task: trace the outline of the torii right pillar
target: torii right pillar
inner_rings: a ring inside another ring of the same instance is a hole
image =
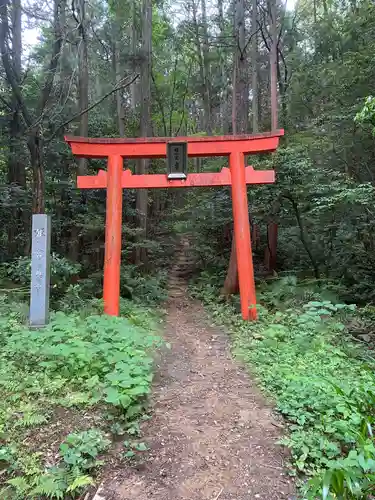
[[[238,271],[241,305],[241,311],[243,319],[248,320],[253,320],[257,319],[255,281],[254,274],[250,233],[247,192],[247,188],[245,174],[245,160],[244,153],[240,152],[232,152],[229,157],[229,162],[231,174],[232,197],[232,201],[234,225],[234,232]]]

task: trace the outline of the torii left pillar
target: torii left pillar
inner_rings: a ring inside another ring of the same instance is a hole
[[[257,318],[256,300],[247,195],[247,184],[256,184],[273,183],[275,179],[274,171],[257,171],[249,166],[245,167],[245,155],[263,152],[275,151],[279,142],[279,137],[283,135],[283,129],[275,132],[246,136],[195,137],[122,139],[95,139],[79,137],[67,137],[66,141],[71,145],[73,153],[81,157],[108,158],[107,172],[101,171],[95,176],[86,176],[78,177],[78,188],[107,188],[106,215],[106,232],[103,293],[105,313],[112,315],[119,315],[122,214],[122,190],[126,188],[131,189],[146,188],[175,188],[219,186],[231,186],[234,224],[234,233],[236,246],[242,317],[246,320]],[[166,174],[133,175],[129,170],[123,171],[123,158],[165,158],[167,154],[167,146],[168,142],[187,142],[189,156],[229,156],[229,168],[223,168],[219,173],[192,173],[182,180],[169,180]]]
[[[121,253],[122,243],[122,201],[123,191],[122,184],[123,158],[118,155],[113,155],[108,158],[108,178],[106,208],[105,252],[104,265],[103,292],[103,298],[105,306],[105,312],[110,315],[119,316],[120,278]]]

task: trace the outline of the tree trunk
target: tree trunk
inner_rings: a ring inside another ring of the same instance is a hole
[[[28,147],[30,154],[30,162],[32,170],[33,186],[33,195],[32,210],[34,214],[43,214],[45,211],[45,177],[43,159],[43,141],[41,137],[39,127],[36,127],[35,131],[33,131],[28,141]]]
[[[202,127],[208,135],[212,135],[211,118],[211,110],[210,97],[209,82],[206,73],[206,67],[208,67],[207,54],[206,55],[206,59],[204,55],[206,49],[203,49],[200,39],[200,32],[197,14],[197,0],[192,0],[192,9],[195,41],[198,59],[201,88],[202,89],[201,94],[203,105],[203,120]],[[207,30],[207,19],[206,21],[206,32]],[[203,1],[204,7],[205,9],[205,2]]]
[[[229,130],[230,120],[228,120],[228,88],[226,75],[225,58],[225,54],[223,48],[221,48],[220,53],[220,76],[221,80],[220,111],[220,120],[221,130],[223,134],[227,134]],[[218,13],[221,42],[223,45],[225,42],[225,28],[224,15],[223,0],[218,0]]]
[[[87,21],[86,12],[86,0],[76,0],[77,4],[73,1],[72,6],[75,12],[74,13],[78,26],[78,32],[79,36],[78,43],[78,109],[80,113],[88,108],[89,104],[89,82],[88,59]],[[75,262],[79,260],[81,244],[80,227],[74,217],[77,214],[73,214],[73,223],[71,228],[70,237],[69,256],[71,260]],[[79,118],[79,136],[88,137],[88,112],[83,112]],[[88,162],[86,158],[78,158],[77,176],[82,176],[87,175],[87,166]],[[81,205],[84,206],[86,202],[86,195],[82,190],[80,197],[82,202]]]
[[[138,66],[136,62],[138,51],[137,45],[138,41],[137,26],[137,7],[136,0],[133,0],[132,5],[132,15],[131,32],[132,54],[132,71],[135,72],[138,70]],[[134,113],[138,100],[138,80],[132,83],[130,91],[131,93],[131,107]]]
[[[141,65],[140,84],[141,94],[140,111],[140,136],[146,137],[151,135],[151,70],[152,38],[152,0],[143,0],[142,9],[142,36],[141,57],[142,61]],[[147,220],[148,198],[148,193],[147,189],[137,189],[136,207],[138,222],[138,226],[141,231],[139,235],[140,239],[145,239],[147,235]],[[147,266],[147,250],[139,241],[136,251],[136,264]],[[137,174],[143,174],[148,172],[149,160],[143,159],[137,162]]]
[[[319,267],[308,244],[307,239],[305,235],[305,231],[301,216],[299,210],[297,202],[289,195],[284,195],[284,198],[288,199],[291,203],[296,217],[297,222],[300,232],[300,239],[303,246],[311,262],[315,278],[318,280],[320,278],[320,274]]]
[[[116,113],[118,130],[120,137],[125,137],[125,133],[124,112],[122,101],[122,90],[117,90],[115,94]],[[121,80],[120,59],[119,55],[120,53],[118,43],[117,41],[113,41],[113,67],[114,79],[117,83]]]
[[[236,102],[235,110],[236,132],[238,134],[245,134],[248,130],[249,100],[249,92],[248,69],[246,49],[245,24],[245,4],[244,0],[235,0],[235,22],[234,31],[236,44],[235,61],[235,104]]]
[[[252,71],[252,133],[259,133],[259,100],[258,77],[258,38],[257,33],[258,29],[257,22],[258,17],[257,12],[257,0],[252,0],[252,21],[251,25],[252,33],[251,61]]]
[[[121,33],[120,29],[121,21],[119,20],[117,15],[114,20],[112,24],[112,64],[113,80],[117,83],[121,80],[122,72],[121,73],[120,59]],[[122,90],[120,89],[115,92],[114,97],[114,108],[116,120],[116,124],[118,129],[119,136],[124,138],[125,134],[124,111],[122,100]]]
[[[8,168],[8,183],[11,188],[16,188],[15,195],[17,191],[20,187],[24,195],[21,200],[16,196],[12,199],[12,203],[17,203],[12,208],[12,212],[11,223],[8,229],[8,249],[10,256],[18,253],[21,249],[16,237],[23,233],[22,238],[26,242],[24,252],[28,251],[29,229],[29,213],[27,209],[26,198],[26,177],[25,162],[22,156],[23,145],[22,140],[22,129],[21,116],[18,101],[12,93],[11,104],[11,117],[9,123],[9,133],[10,139],[9,143]],[[14,77],[19,85],[21,80],[22,64],[21,66],[22,48],[22,15],[21,0],[12,0],[11,11],[12,30],[11,34],[12,46],[11,54]]]
[[[232,241],[230,257],[226,278],[221,292],[222,295],[227,296],[235,294],[239,291],[238,269],[237,262],[236,247],[235,242],[234,233],[233,231],[232,237]]]
[[[270,33],[271,37],[270,56],[270,75],[271,97],[271,130],[273,131],[277,130],[278,126],[278,109],[277,86],[277,39],[276,0],[270,0]]]
[[[211,93],[211,86],[209,56],[209,49],[208,28],[207,21],[206,0],[201,0],[202,18],[203,44],[202,43],[203,66],[204,81],[205,105],[205,130],[210,136],[212,133],[212,126]]]
[[[233,70],[233,86],[232,109],[232,126],[233,134],[246,134],[248,127],[248,117],[249,103],[248,96],[249,90],[246,59],[245,21],[244,18],[245,9],[244,0],[235,0],[234,26],[235,46],[235,50]],[[238,292],[239,287],[235,240],[233,230],[231,252],[230,259],[226,277],[221,294],[228,295]]]
[[[271,273],[276,270],[277,258],[277,244],[278,226],[275,222],[268,223],[267,232],[267,246],[265,250],[264,263],[266,269]]]
[[[79,29],[78,29],[80,38],[79,43],[78,59],[79,71],[78,79],[79,81],[79,111],[81,112],[88,108],[89,97],[88,94],[89,76],[88,69],[88,46],[86,26],[87,22],[86,17],[86,0],[79,0]],[[88,111],[80,115],[79,136],[88,137]],[[87,175],[87,158],[80,158],[78,161],[78,175]]]

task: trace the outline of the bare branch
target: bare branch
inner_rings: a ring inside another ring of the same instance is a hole
[[[154,84],[156,101],[160,110],[162,118],[163,125],[164,137],[168,135],[164,110],[164,108],[161,101],[160,94],[154,75],[153,71],[151,71],[151,76],[153,84]]]
[[[62,33],[60,22],[60,1],[55,0],[54,7],[54,40],[53,49],[48,69],[47,70],[46,78],[43,87],[39,106],[40,114],[43,114],[43,112],[49,99],[51,93],[56,71],[60,56],[63,38]]]
[[[189,83],[192,67],[192,60],[190,64],[188,78],[187,78],[185,90],[182,101],[182,112],[180,122],[178,128],[176,132],[176,136],[178,135],[180,131],[185,118],[185,110],[186,112],[185,103],[186,99],[189,88]]]
[[[110,50],[100,38],[96,32],[93,25],[91,23],[91,30],[94,36],[103,49],[106,55],[107,61],[111,60],[110,59]]]
[[[12,107],[11,103],[8,102],[5,98],[0,95],[0,101],[11,111],[13,111],[13,107]]]
[[[72,15],[77,24],[78,28],[79,27],[81,23],[77,17],[75,13],[75,0],[72,0],[71,5],[71,7]]]
[[[267,30],[264,31],[264,25],[258,21],[257,22],[260,29],[260,32],[262,36],[262,38],[267,50],[270,51],[270,46],[266,38],[266,35],[270,36],[269,35],[267,32]]]
[[[14,73],[7,46],[7,37],[9,32],[8,19],[8,0],[0,0],[0,45],[1,57],[7,80],[8,84],[9,84],[21,110],[23,118],[27,126],[30,127],[33,121],[32,117],[28,110],[20,89],[19,83],[15,74]]]
[[[245,53],[247,48],[251,41],[253,37],[257,35],[261,30],[261,29],[259,26],[257,30],[256,30],[252,33],[251,34],[244,48],[243,52]]]
[[[77,119],[85,113],[87,113],[100,104],[107,98],[117,91],[121,89],[125,88],[129,86],[136,81],[140,74],[136,74],[128,81],[124,83],[124,79],[119,81],[112,89],[102,96],[100,98],[85,109],[79,112],[75,115],[58,126],[50,137],[45,141],[48,143],[57,135],[58,131]]]

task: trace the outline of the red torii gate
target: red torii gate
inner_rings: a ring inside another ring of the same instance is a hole
[[[89,138],[69,136],[64,138],[70,146],[74,155],[87,158],[108,158],[108,171],[100,170],[96,176],[78,176],[78,187],[84,189],[107,188],[104,277],[103,292],[105,314],[119,315],[122,214],[122,189],[153,188],[180,188],[206,186],[232,186],[232,200],[234,223],[234,229],[237,257],[242,316],[245,320],[257,318],[256,298],[248,211],[247,184],[273,183],[275,179],[274,170],[256,171],[250,166],[245,167],[245,155],[275,151],[279,143],[279,137],[283,135],[284,130],[254,135],[157,138]],[[130,170],[123,170],[123,158],[165,158],[167,154],[167,143],[178,143],[187,142],[187,156],[197,157],[214,156],[229,156],[229,168],[224,168],[218,173],[192,173],[187,175],[186,179],[169,179],[167,174],[155,174],[133,175]]]

